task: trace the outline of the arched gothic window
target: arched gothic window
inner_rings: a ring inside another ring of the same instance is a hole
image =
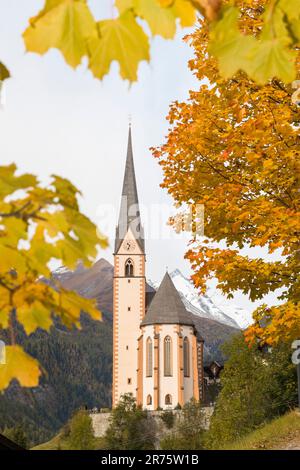
[[[152,341],[150,337],[148,337],[146,343],[146,376],[148,377],[152,377],[153,363],[153,354]]]
[[[172,396],[169,394],[168,393],[165,397],[165,405],[172,405]]]
[[[147,397],[147,405],[152,405],[152,396],[149,394]]]
[[[134,267],[133,262],[130,258],[126,260],[125,265],[125,276],[128,277],[132,277],[134,274]]]
[[[190,375],[190,348],[189,341],[187,337],[185,337],[183,343],[183,357],[184,375],[185,377],[189,377]]]
[[[166,336],[164,340],[164,376],[172,376],[172,340],[170,336]]]

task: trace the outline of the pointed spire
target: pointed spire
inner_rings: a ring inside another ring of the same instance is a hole
[[[141,325],[164,324],[178,324],[194,326],[192,315],[187,311],[175,286],[167,271],[158,290],[154,297],[142,322]]]
[[[139,205],[133,157],[131,127],[131,123],[129,123],[128,143],[125,169],[120,210],[118,225],[116,231],[115,252],[117,252],[129,228],[131,229],[136,239],[144,252],[144,236],[140,218]]]

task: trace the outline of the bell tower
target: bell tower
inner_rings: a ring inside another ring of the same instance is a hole
[[[133,157],[131,127],[129,127],[128,144],[122,194],[118,224],[116,230],[114,258],[113,314],[113,377],[112,406],[116,405],[123,394],[130,393],[137,398],[138,344],[140,333],[140,324],[145,315],[145,261],[144,234],[140,215]]]

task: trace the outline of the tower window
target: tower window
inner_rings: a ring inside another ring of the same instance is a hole
[[[125,276],[128,277],[133,277],[134,273],[134,268],[133,261],[131,259],[127,259],[125,263]]]
[[[152,405],[152,396],[149,394],[147,397],[147,405]]]
[[[169,394],[168,393],[165,397],[165,405],[172,405],[172,396]]]
[[[172,376],[172,341],[170,336],[166,336],[164,340],[164,376]]]
[[[128,307],[128,311],[131,311],[131,307],[129,305]]]
[[[189,377],[190,375],[190,350],[189,341],[187,337],[185,337],[183,343],[183,357],[184,375],[185,377]]]
[[[153,354],[152,341],[150,337],[148,337],[146,343],[146,376],[148,377],[152,377],[153,361]]]
[[[128,385],[131,385],[132,381],[131,382],[131,378],[128,378],[127,381]]]

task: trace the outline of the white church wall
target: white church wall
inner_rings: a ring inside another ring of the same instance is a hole
[[[193,398],[194,391],[193,390],[193,356],[193,337],[194,335],[193,328],[186,326],[182,326],[182,332],[183,338],[186,337],[189,339],[189,354],[190,372],[189,377],[184,377],[184,401],[185,403],[189,401]]]
[[[175,408],[179,401],[178,390],[179,379],[178,374],[179,367],[178,362],[179,337],[177,331],[178,325],[159,325],[159,407],[164,409]],[[146,377],[146,344],[149,337],[151,338],[153,347],[153,367],[154,365],[154,325],[148,325],[142,328],[144,332],[143,337],[143,407],[149,410],[154,410],[154,369],[151,377]],[[188,402],[193,396],[193,353],[192,349],[194,332],[192,327],[186,326],[181,326],[181,333],[183,337],[188,337],[190,346],[189,350],[190,362],[190,373],[189,377],[184,377],[183,381],[184,389],[184,402]],[[172,340],[172,376],[168,377],[164,377],[164,340],[166,336],[170,336]],[[168,393],[172,398],[172,405],[165,405],[165,398]],[[147,398],[150,394],[152,398],[152,404],[147,406]]]
[[[144,327],[143,326],[144,331],[143,338],[143,352],[144,350],[143,359],[143,407],[149,410],[154,410],[154,369],[152,369],[152,376],[147,378],[146,372],[147,374],[146,363],[147,359],[146,358],[146,348],[147,340],[150,336],[152,343],[152,363],[154,367],[154,326],[149,325]],[[152,399],[152,405],[147,405],[147,398],[149,394]]]
[[[160,356],[159,379],[160,389],[159,400],[159,406],[164,409],[170,408],[170,405],[165,405],[165,398],[167,394],[170,394],[172,398],[172,403],[171,407],[175,407],[178,403],[179,399],[178,394],[178,383],[179,379],[178,374],[178,335],[176,330],[178,326],[171,324],[173,325],[160,325]],[[164,377],[164,340],[166,336],[170,336],[172,341],[172,377]]]

